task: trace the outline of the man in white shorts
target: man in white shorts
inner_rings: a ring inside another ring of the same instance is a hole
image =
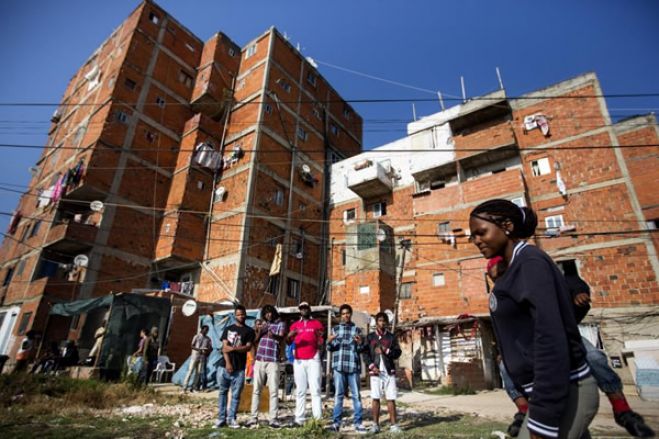
[[[401,350],[395,336],[386,329],[389,323],[386,313],[380,312],[375,316],[376,324],[376,330],[368,335],[366,341],[368,348],[364,353],[364,358],[369,370],[372,404],[372,415],[374,424],[369,431],[374,434],[380,432],[379,420],[380,416],[380,401],[383,395],[386,399],[389,416],[391,433],[400,433],[401,429],[396,422],[396,408],[395,403],[397,394],[395,360],[401,356]]]

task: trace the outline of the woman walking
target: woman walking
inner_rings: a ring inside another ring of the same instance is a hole
[[[518,206],[507,200],[495,199],[480,204],[470,214],[471,239],[485,258],[502,257],[508,269],[496,280],[490,299],[490,312],[505,366],[514,384],[529,399],[529,406],[519,438],[577,438],[588,437],[588,426],[596,414],[599,404],[597,385],[591,376],[573,311],[572,301],[564,277],[548,255],[525,240],[534,234],[538,219],[531,209]]]

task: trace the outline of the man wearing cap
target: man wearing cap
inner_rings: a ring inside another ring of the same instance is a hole
[[[298,307],[302,318],[291,325],[287,340],[288,344],[295,343],[294,360],[294,379],[296,387],[295,425],[302,425],[305,421],[305,411],[307,387],[310,391],[312,403],[312,414],[315,419],[321,419],[322,415],[321,386],[321,369],[320,350],[323,345],[324,328],[321,322],[311,317],[311,309],[308,302],[301,302]]]

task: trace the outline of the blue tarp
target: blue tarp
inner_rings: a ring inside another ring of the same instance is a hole
[[[216,372],[219,366],[219,362],[221,357],[221,347],[220,338],[225,328],[235,322],[234,311],[223,311],[212,315],[205,315],[200,317],[199,328],[203,325],[209,325],[209,331],[208,336],[212,339],[213,350],[208,359],[206,367],[207,384],[208,388],[217,388]],[[172,378],[172,382],[177,385],[182,386],[191,360],[189,356],[179,369],[174,374]],[[253,327],[259,311],[255,310],[248,310],[246,324],[251,327]],[[194,382],[194,374],[190,382]]]

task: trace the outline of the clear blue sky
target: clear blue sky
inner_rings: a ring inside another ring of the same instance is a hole
[[[506,91],[511,96],[531,91],[588,71],[597,72],[605,94],[659,93],[659,2],[654,0],[617,1],[607,0],[562,0],[550,2],[503,1],[378,1],[374,0],[292,1],[163,0],[158,3],[203,40],[221,30],[241,46],[274,25],[302,48],[302,52],[318,61],[453,96],[460,95],[460,75],[465,77],[468,96],[476,96],[497,89],[496,67],[500,67]],[[48,1],[0,1],[0,102],[58,103],[72,74],[138,4],[136,0],[91,1],[87,0]],[[0,144],[44,145],[49,118],[55,107],[0,107]],[[403,136],[406,123],[412,118],[411,103],[354,105],[365,121],[364,147],[371,148]],[[392,98],[428,98],[434,95],[373,80],[321,64],[320,71],[346,99]],[[26,185],[29,179],[28,169],[38,157],[39,150],[0,148],[0,188],[8,184]],[[659,110],[659,98],[608,99],[613,118]],[[20,195],[0,190],[0,212],[12,211]],[[417,116],[439,111],[438,102],[416,104]],[[0,215],[0,230],[5,231],[8,218]]]

